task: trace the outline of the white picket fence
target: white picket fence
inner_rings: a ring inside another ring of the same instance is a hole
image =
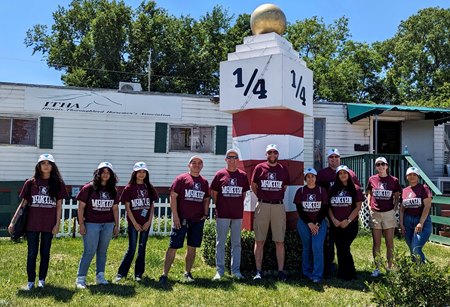
[[[62,207],[62,216],[60,224],[60,230],[56,237],[61,237],[80,236],[78,231],[79,227],[76,216],[76,211],[78,208],[78,201],[71,200],[67,201],[63,200]],[[154,213],[155,217],[152,221],[152,224],[150,228],[150,235],[169,235],[171,231],[172,218],[169,212],[170,204],[166,198],[163,202],[160,198],[157,203],[154,203],[155,209]],[[122,218],[126,218],[125,204],[119,203],[119,216]],[[211,200],[209,214],[210,222],[213,218],[213,211],[215,207]],[[121,230],[126,234],[126,228]]]

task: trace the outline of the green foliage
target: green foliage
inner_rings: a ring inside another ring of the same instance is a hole
[[[450,301],[450,268],[448,265],[442,268],[431,262],[423,264],[418,261],[414,261],[411,256],[400,255],[396,254],[394,261],[394,269],[386,274],[386,275],[380,282],[368,284],[374,295],[373,302],[380,306],[446,306]]]
[[[285,270],[290,271],[299,271],[301,267],[301,243],[299,235],[296,231],[287,231],[285,238],[285,248],[286,252],[285,259]],[[254,231],[243,230],[241,234],[241,272],[251,272],[255,270],[254,247]],[[203,245],[203,258],[206,264],[211,266],[215,266],[216,235],[215,222],[205,224],[202,247]],[[268,271],[277,271],[277,266],[275,250],[275,245],[271,238],[270,229],[264,247],[263,270]],[[225,250],[226,251],[225,260],[226,269],[230,272],[231,250],[231,241],[230,232],[228,235]]]

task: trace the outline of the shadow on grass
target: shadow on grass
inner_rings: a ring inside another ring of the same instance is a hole
[[[37,288],[30,290],[32,291],[27,291],[22,289],[18,291],[18,296],[29,298],[43,298],[50,297],[57,301],[66,303],[70,301],[75,293],[75,289],[71,289],[50,285],[46,285],[45,288]]]
[[[370,273],[366,271],[357,271],[357,279],[348,281],[336,278],[337,277],[332,277],[325,280],[324,283],[325,284],[331,287],[338,288],[342,288],[366,292],[369,290],[368,286],[366,285],[366,281],[371,281],[375,280],[375,279],[371,277],[371,273]]]
[[[136,295],[135,286],[116,284],[109,284],[107,285],[96,285],[88,286],[87,288],[93,295],[98,294],[105,294],[114,295],[120,297],[130,297]]]
[[[158,280],[152,279],[147,277],[143,277],[142,281],[139,284],[144,287],[150,288],[161,291],[172,291],[173,289],[173,288],[170,281],[168,281],[166,285],[161,285]]]
[[[176,281],[180,284],[181,284],[196,288],[213,289],[222,289],[226,290],[233,289],[233,285],[234,281],[232,279],[224,278],[223,278],[219,281],[214,281],[210,278],[205,278],[195,277],[195,281],[193,282],[187,282],[182,279],[178,281]]]

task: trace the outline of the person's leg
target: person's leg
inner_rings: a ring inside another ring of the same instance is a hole
[[[326,218],[327,226],[327,230],[328,230],[325,238],[324,247],[324,269],[326,273],[326,274],[330,274],[334,272],[335,268],[334,259],[335,261],[335,257],[334,244],[335,246],[334,237],[334,233],[331,229],[331,224],[332,224],[328,217]]]
[[[136,230],[133,225],[129,225],[128,228],[128,239],[129,243],[128,248],[123,258],[118,270],[118,274],[122,277],[126,277],[128,273],[131,266],[132,260],[133,260],[136,248],[138,232]]]
[[[297,225],[297,229],[301,239],[302,245],[302,272],[304,276],[310,279],[312,278],[313,269],[313,265],[312,237],[311,232],[307,224],[302,220],[298,219]]]
[[[163,276],[168,276],[171,266],[173,263],[176,253],[177,249],[169,247],[166,252],[164,263],[163,274]]]
[[[107,257],[107,252],[110,241],[112,239],[114,227],[114,223],[104,223],[101,229],[99,235],[99,239],[96,254],[96,274],[103,273],[104,275],[106,263]]]
[[[323,220],[319,227],[319,232],[314,236],[312,236],[312,247],[313,263],[312,280],[320,280],[323,278],[324,266],[324,258],[323,249],[325,238],[327,231],[327,223]]]
[[[356,272],[352,255],[350,249],[351,244],[356,237],[358,229],[358,224],[354,222],[349,224],[346,228],[336,228],[335,237],[334,237],[336,245],[338,257],[338,277],[347,280],[356,279]]]
[[[216,270],[219,275],[223,277],[225,270],[225,246],[227,238],[228,231],[230,224],[231,220],[229,219],[217,218],[216,221]]]
[[[85,223],[86,233],[83,237],[83,246],[84,250],[79,264],[77,275],[78,278],[82,277],[85,278],[87,274],[91,261],[94,256],[97,249],[99,238],[101,224],[93,223]]]
[[[242,223],[242,219],[232,219],[231,222],[231,273],[234,275],[239,274],[237,275],[241,275],[240,271],[241,255],[241,235]]]
[[[385,240],[386,248],[386,256],[388,265],[388,269],[390,269],[392,268],[393,260],[394,240],[394,238],[395,228],[388,228],[390,229],[386,229],[383,231]]]
[[[414,216],[409,216],[411,215],[404,214],[403,222],[405,230],[405,240],[409,248],[411,256],[412,255],[414,254],[412,243],[416,225],[415,220],[416,220]]]
[[[276,255],[277,261],[278,271],[283,271],[284,269],[285,251],[285,249],[284,242],[275,242],[276,251]]]
[[[382,265],[380,257],[382,257],[380,255],[381,239],[383,234],[383,230],[382,229],[378,229],[372,228],[372,242],[373,240],[372,253],[373,257],[375,266],[376,266],[376,269],[379,269],[380,265]]]
[[[186,273],[190,273],[192,269],[193,265],[195,261],[196,253],[196,247],[193,247],[188,245],[187,248],[185,258],[185,271]]]
[[[286,225],[286,214],[284,204],[277,205],[271,205],[270,209],[270,222],[272,233],[272,239],[275,243],[278,270],[279,272],[284,270],[285,250],[284,241],[285,237]]]
[[[414,255],[418,255],[420,258],[421,262],[425,262],[426,258],[424,253],[423,252],[423,247],[428,240],[432,232],[432,224],[431,219],[428,215],[428,217],[425,221],[422,226],[422,231],[418,233],[415,233],[412,240],[412,247]]]
[[[39,276],[39,280],[44,281],[45,281],[48,271],[50,256],[51,245],[53,237],[53,234],[50,232],[42,232],[41,234],[40,247],[40,261]]]
[[[201,247],[202,239],[203,238],[204,220],[198,222],[188,222],[187,239],[187,249],[185,257],[185,272],[190,273],[194,264],[196,255],[196,248]]]
[[[176,255],[177,249],[182,248],[184,243],[184,241],[187,231],[187,225],[182,225],[180,229],[177,229],[173,227],[172,228],[170,236],[169,248],[167,249],[164,262],[163,273],[162,277],[167,277]]]
[[[261,202],[258,202],[255,207],[254,224],[255,240],[254,251],[256,270],[261,272],[262,268],[263,254],[264,246],[268,231],[270,223],[270,204],[266,204]]]
[[[135,277],[142,277],[145,271],[145,263],[146,247],[150,230],[149,228],[147,231],[143,231],[139,233],[139,237],[138,254],[135,264]]]
[[[27,237],[27,246],[28,250],[27,257],[27,270],[28,282],[30,282],[34,283],[36,278],[36,261],[38,252],[39,244],[39,232],[36,232],[28,231],[26,235]]]

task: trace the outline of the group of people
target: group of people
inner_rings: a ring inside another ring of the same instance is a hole
[[[279,279],[286,282],[287,276],[284,270],[286,219],[284,200],[285,191],[290,181],[288,169],[279,162],[279,152],[275,143],[266,146],[266,161],[255,166],[250,183],[245,172],[238,168],[239,154],[236,149],[227,150],[225,157],[226,167],[216,173],[210,185],[201,174],[204,159],[196,154],[189,159],[187,172],[176,177],[170,188],[170,204],[173,222],[169,246],[166,252],[162,274],[158,282],[163,285],[167,283],[169,273],[178,249],[182,248],[187,237],[184,279],[189,282],[194,281],[192,270],[196,255],[196,250],[202,243],[204,223],[209,216],[209,205],[211,197],[216,205],[216,273],[212,280],[219,280],[225,275],[225,243],[231,231],[231,274],[236,279],[244,278],[240,271],[241,249],[241,231],[246,193],[251,189],[257,198],[253,221],[255,236],[254,254],[256,266],[255,281],[264,278],[262,269],[264,245],[270,228],[275,245]],[[129,244],[114,279],[117,283],[128,275],[137,247],[138,253],[134,270],[134,279],[141,282],[145,267],[145,251],[154,212],[154,203],[159,196],[149,179],[149,171],[145,162],[137,162],[133,167],[131,178],[120,196],[116,188],[118,179],[110,162],[101,162],[94,172],[92,180],[83,186],[77,195],[79,232],[83,239],[83,253],[79,263],[75,286],[80,289],[86,288],[86,278],[92,259],[96,255],[96,284],[108,284],[105,275],[107,252],[111,238],[119,233],[119,202],[124,202],[127,214]],[[337,277],[348,280],[357,278],[350,247],[358,232],[358,217],[364,198],[360,184],[354,172],[345,165],[340,165],[340,155],[338,150],[333,148],[327,152],[328,166],[318,172],[313,168],[304,169],[305,185],[297,190],[294,200],[299,216],[297,227],[302,243],[302,273],[314,282],[321,282],[325,272],[334,269],[334,244],[336,248],[338,264]],[[409,186],[401,190],[398,179],[389,175],[387,160],[380,156],[375,162],[377,174],[371,177],[366,187],[368,202],[370,206],[375,269],[372,275],[377,276],[380,272],[379,254],[382,236],[386,240],[388,268],[392,266],[393,237],[396,226],[395,212],[401,197],[400,214],[400,226],[412,254],[419,255],[421,262],[426,260],[421,249],[430,236],[432,227],[429,215],[431,204],[431,193],[427,186],[419,183],[419,170],[413,167],[408,168],[406,175]],[[62,199],[68,197],[64,182],[52,154],[42,154],[38,159],[33,177],[25,182],[20,194],[21,201],[8,228],[11,233],[21,208],[29,205],[29,214],[26,226],[28,247],[27,262],[28,282],[25,289],[30,290],[35,287],[37,255],[40,251],[40,262],[37,287],[44,287],[48,269],[52,238],[58,233],[62,210]]]

